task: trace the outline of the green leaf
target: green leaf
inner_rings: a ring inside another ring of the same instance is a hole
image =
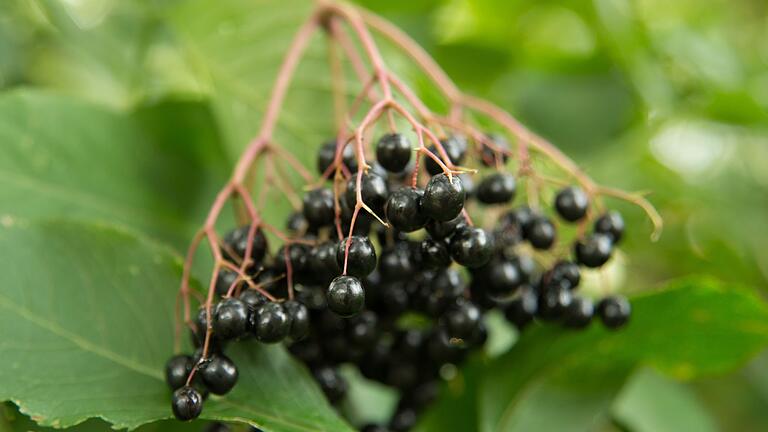
[[[672,432],[686,430],[705,432],[712,432],[718,430],[717,426],[697,399],[693,391],[682,384],[672,380],[650,369],[641,369],[630,379],[613,405],[612,410],[613,417],[623,426],[634,432]]]
[[[69,427],[95,416],[120,428],[134,428],[152,421],[170,418],[170,393],[164,384],[163,367],[173,348],[173,310],[180,273],[180,260],[166,249],[114,228],[61,221],[31,223],[6,217],[0,227],[0,273],[5,277],[0,292],[0,334],[9,335],[0,339],[0,356],[4,359],[0,372],[0,400],[11,400],[25,413],[44,426]],[[255,343],[241,342],[227,352],[240,367],[240,381],[235,390],[225,397],[211,397],[206,403],[202,418],[253,423],[268,431],[343,431],[349,429],[333,412],[309,375],[279,346],[264,348]]]
[[[631,323],[622,331],[610,332],[596,324],[584,332],[569,332],[555,326],[537,327],[526,333],[510,352],[489,366],[481,387],[479,402],[481,431],[528,430],[533,426],[521,419],[529,408],[536,409],[539,417],[562,405],[562,400],[577,400],[581,397],[589,397],[590,382],[595,379],[604,393],[598,392],[591,413],[602,416],[609,407],[610,394],[618,389],[623,374],[640,364],[651,365],[679,378],[692,378],[699,375],[726,371],[738,366],[765,346],[768,340],[768,308],[763,301],[743,288],[726,287],[710,280],[690,279],[671,284],[666,289],[637,297],[633,301],[634,312]],[[562,380],[569,377],[579,385],[563,386]],[[571,426],[570,430],[587,430],[589,425],[584,423],[582,428]],[[568,388],[578,392],[571,396],[567,395]],[[578,409],[575,414],[582,417],[586,414]],[[540,423],[536,430],[547,430]],[[614,382],[605,377],[617,377]]]
[[[14,204],[4,206],[0,214],[28,218],[60,216],[124,224],[183,249],[204,218],[206,209],[226,177],[226,162],[216,151],[218,140],[217,131],[205,105],[187,102],[165,102],[140,109],[133,118],[97,106],[35,90],[18,90],[0,96],[0,140],[3,144],[3,156],[0,160],[0,202]]]

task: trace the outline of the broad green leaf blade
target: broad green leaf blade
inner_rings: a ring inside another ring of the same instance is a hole
[[[628,381],[626,386],[614,403],[612,409],[612,415],[619,424],[635,432],[674,432],[684,430],[703,432],[713,432],[719,429],[709,414],[697,399],[693,391],[682,384],[672,380],[650,369],[641,369]]]
[[[179,249],[185,248],[194,232],[203,221],[206,207],[226,177],[224,158],[216,155],[217,131],[204,105],[180,102],[160,104],[140,110],[133,118],[99,107],[60,96],[33,90],[16,90],[0,96],[0,144],[3,154],[0,160],[0,202],[5,203],[0,214],[26,218],[61,217],[108,221],[139,229],[157,238],[169,241]]]
[[[675,283],[663,290],[640,296],[633,300],[634,309],[631,324],[622,331],[610,332],[597,325],[584,332],[569,332],[555,326],[537,327],[526,333],[512,350],[489,367],[480,392],[480,429],[484,431],[515,430],[522,405],[535,406],[525,401],[545,382],[552,383],[553,377],[571,376],[575,380],[584,377],[581,384],[607,376],[618,376],[639,364],[652,365],[676,377],[687,379],[703,374],[721,372],[737,367],[768,344],[768,308],[762,300],[742,288],[725,287],[711,280],[691,279]],[[539,403],[540,416],[555,409],[554,405]],[[594,415],[603,415],[609,404],[595,405]],[[605,384],[607,390],[619,388]]]
[[[163,381],[163,367],[172,350],[173,310],[180,272],[180,260],[164,248],[110,227],[59,221],[31,223],[7,217],[0,226],[0,274],[5,275],[0,291],[0,334],[7,335],[0,340],[0,354],[5,366],[0,369],[0,400],[10,400],[43,426],[70,427],[92,417],[101,418],[119,428],[134,428],[146,423],[171,417],[169,406],[170,394]],[[235,390],[224,398],[212,398],[206,403],[203,418],[247,422],[261,426],[267,431],[343,431],[349,429],[333,412],[305,370],[297,365],[281,347],[262,348],[254,343],[242,342],[228,352],[240,367],[241,379]]]

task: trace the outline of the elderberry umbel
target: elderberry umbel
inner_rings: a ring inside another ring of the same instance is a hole
[[[389,423],[365,425],[366,431],[406,431],[435,397],[447,365],[460,366],[472,352],[483,349],[488,338],[485,316],[495,309],[520,331],[537,322],[571,332],[597,325],[615,331],[630,322],[631,304],[612,287],[591,288],[583,276],[609,265],[626,230],[620,213],[605,209],[603,197],[617,197],[641,205],[658,225],[657,213],[640,196],[598,186],[550,144],[525,131],[502,110],[468,96],[455,100],[457,89],[444,92],[452,109],[449,116],[431,112],[405,84],[388,70],[370,38],[360,38],[368,58],[356,58],[355,44],[341,44],[335,23],[354,34],[368,25],[359,13],[338,13],[352,7],[322,1],[308,28],[325,32],[349,60],[368,62],[374,70],[372,82],[352,106],[367,112],[341,112],[327,119],[347,119],[336,135],[317,145],[312,167],[303,167],[299,158],[283,150],[273,139],[274,119],[268,116],[260,134],[242,156],[232,178],[213,205],[206,224],[193,241],[180,290],[183,322],[189,330],[194,353],[174,355],[166,364],[166,380],[172,392],[172,411],[182,421],[199,417],[207,394],[225,395],[235,387],[242,370],[264,366],[239,362],[227,352],[232,344],[286,344],[293,355],[305,364],[331,403],[343,402],[349,386],[339,369],[343,365],[355,366],[363,376],[393,388],[401,397]],[[195,251],[207,239],[214,261],[209,296],[195,306],[189,276]],[[271,220],[261,213],[260,204],[281,198],[294,208],[283,220]],[[220,236],[215,230],[220,214],[231,199],[237,223],[231,231]],[[551,162],[562,171],[558,178],[537,174],[539,162]],[[285,63],[278,79],[281,89],[292,76],[294,61]],[[267,112],[279,112],[284,92],[276,92]],[[442,91],[448,88],[441,72],[427,71]],[[476,116],[484,117],[491,130],[479,129]],[[378,89],[392,97],[379,96]]]

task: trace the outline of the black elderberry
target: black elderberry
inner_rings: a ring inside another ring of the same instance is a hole
[[[554,266],[544,277],[544,283],[556,283],[562,280],[568,281],[570,288],[575,289],[579,284],[581,279],[580,270],[577,264],[570,261],[559,261]]]
[[[538,305],[537,316],[544,320],[558,320],[562,318],[566,310],[570,305],[573,299],[572,294],[567,283],[549,286],[542,290],[538,300]]]
[[[452,261],[447,245],[443,242],[427,238],[422,241],[420,245],[422,261],[427,268],[440,268],[449,266]]]
[[[523,275],[520,269],[512,262],[508,260],[498,259],[493,261],[489,264],[487,269],[488,273],[488,293],[494,296],[507,296],[515,292],[521,285],[524,281]]]
[[[172,411],[177,419],[183,421],[189,421],[195,419],[201,414],[203,407],[203,396],[196,390],[189,386],[184,386],[174,391],[172,399]]]
[[[374,345],[379,335],[378,322],[378,318],[375,312],[371,311],[365,311],[351,319],[347,331],[348,340],[355,348],[368,349]]]
[[[313,276],[317,283],[326,284],[342,271],[341,270],[336,259],[338,243],[334,242],[328,241],[312,248],[307,260],[307,266],[308,270]]]
[[[414,273],[416,264],[407,245],[399,244],[394,247],[389,248],[383,251],[379,260],[379,271],[382,277],[390,281],[406,279],[410,277]]]
[[[308,227],[308,220],[304,217],[303,212],[296,211],[290,214],[286,222],[286,228],[290,233],[295,234],[303,233]]]
[[[304,217],[311,227],[320,227],[329,226],[334,223],[335,214],[334,205],[334,196],[333,191],[327,188],[317,188],[306,193],[303,198],[303,206],[302,211]]]
[[[336,403],[342,400],[347,393],[348,385],[345,379],[341,376],[337,370],[331,367],[321,367],[314,370],[313,374],[320,387],[328,399],[332,403]]]
[[[421,204],[423,214],[437,221],[449,221],[457,217],[461,212],[463,208],[465,199],[465,193],[460,178],[456,176],[447,177],[443,172],[432,177],[429,181],[425,189]]]
[[[244,302],[239,299],[233,298],[228,298],[221,301],[216,307],[213,316],[212,326],[215,334],[219,337],[225,340],[238,338],[242,336],[247,332],[249,324],[249,308]]]
[[[597,307],[597,312],[606,328],[615,329],[622,327],[628,322],[631,312],[631,306],[628,300],[622,296],[610,296],[601,300]]]
[[[230,232],[225,236],[224,241],[225,246],[222,252],[227,259],[233,262],[237,262],[245,257],[248,244],[248,237],[251,226],[247,225],[236,229]],[[252,265],[257,265],[261,263],[267,252],[268,246],[266,237],[261,229],[257,228],[254,232],[250,254]],[[232,253],[236,254],[233,258]]]
[[[291,322],[290,317],[286,312],[282,305],[278,303],[268,302],[258,307],[253,315],[253,322],[251,328],[258,340],[265,343],[274,343],[279,342],[286,338],[289,334],[291,329]]]
[[[602,234],[609,235],[614,245],[619,243],[622,239],[625,228],[624,220],[619,212],[611,211],[604,214],[597,219],[594,224],[594,232]]]
[[[166,383],[173,390],[179,389],[185,385],[188,377],[194,365],[192,357],[185,355],[175,355],[166,363],[165,370]]]
[[[453,135],[441,141],[441,144],[448,156],[451,162],[455,165],[459,165],[462,163],[467,151],[468,144],[466,138],[459,135]],[[430,175],[435,175],[442,172],[442,169],[431,157],[425,156],[425,167]],[[428,148],[432,153],[442,159],[442,156],[434,145],[433,145]]]
[[[430,359],[437,364],[441,365],[447,363],[457,363],[462,359],[465,354],[464,350],[459,345],[455,344],[444,330],[437,329],[430,337],[427,343],[427,349]]]
[[[217,277],[216,284],[216,293],[220,296],[225,296],[232,285],[234,284],[238,277],[238,274],[234,271],[230,269],[226,268],[222,268],[219,272]]]
[[[327,298],[328,306],[332,311],[341,316],[346,317],[352,316],[358,313],[363,308],[365,301],[365,293],[359,279],[352,276],[339,276],[332,281],[327,292]]]
[[[608,235],[604,234],[593,234],[582,241],[577,242],[574,248],[575,252],[576,260],[579,264],[592,268],[602,267],[611,257],[613,250],[613,243]]]
[[[508,258],[510,262],[511,262],[516,266],[520,273],[522,278],[526,282],[530,282],[534,276],[536,269],[536,263],[530,255],[524,254],[518,255],[513,255]]]
[[[540,250],[545,250],[550,248],[554,243],[556,236],[556,230],[553,224],[548,218],[542,216],[534,219],[530,224],[528,228],[525,232],[526,237],[533,247]]]
[[[571,186],[560,190],[557,194],[555,200],[555,207],[559,215],[566,221],[573,222],[580,220],[585,216],[589,205],[589,200],[585,192],[580,187]]]
[[[386,382],[387,385],[403,390],[410,390],[417,382],[419,378],[419,371],[417,366],[413,362],[401,361],[396,360],[390,364],[387,371]]]
[[[403,232],[411,232],[424,227],[428,220],[427,216],[421,211],[421,201],[424,194],[424,190],[408,187],[404,187],[392,193],[387,201],[385,208],[385,215],[390,224],[396,229]]]
[[[380,305],[381,310],[392,316],[397,316],[406,311],[409,305],[409,296],[402,282],[391,282],[377,288],[376,293],[376,301],[378,305]]]
[[[463,296],[466,289],[466,284],[459,272],[457,270],[449,268],[445,268],[437,271],[428,286],[428,295],[425,306],[427,313],[433,316],[437,316],[441,314],[452,304],[458,299]]]
[[[564,320],[563,324],[567,327],[578,329],[588,326],[591,322],[594,312],[594,305],[591,299],[586,298],[579,296],[574,296],[570,304],[568,305],[563,314]]]
[[[269,300],[257,291],[253,289],[244,289],[238,298],[250,308],[253,312],[261,305],[267,302]]]
[[[445,239],[452,236],[458,229],[467,226],[463,216],[459,215],[451,220],[445,221],[430,220],[425,227],[431,238],[437,240]]]
[[[467,339],[471,337],[477,329],[481,321],[482,315],[480,308],[470,301],[460,301],[446,311],[442,318],[443,326],[448,336],[452,338],[463,339]]]
[[[196,347],[202,346],[205,340],[207,328],[207,315],[205,307],[199,308],[199,310],[195,320],[195,331],[192,333],[193,343]],[[209,350],[212,352],[218,352],[222,350],[226,341],[219,337],[213,332],[209,342]],[[214,304],[211,307],[210,313],[213,318],[216,310]]]
[[[389,172],[398,173],[403,171],[409,163],[412,151],[410,143],[405,135],[397,133],[383,135],[377,143],[376,150],[377,161]]]
[[[289,300],[283,303],[283,307],[290,320],[290,328],[289,335],[293,341],[298,341],[304,339],[309,334],[310,326],[310,318],[308,308],[303,304],[294,300]]]
[[[487,167],[496,167],[498,164],[505,165],[508,159],[508,152],[510,151],[511,147],[508,141],[504,137],[497,134],[488,134],[489,139],[493,145],[492,146],[487,143],[484,143],[481,151],[481,163]]]
[[[500,204],[507,203],[513,200],[516,190],[516,182],[513,175],[502,173],[494,173],[484,178],[477,187],[476,196],[478,201],[487,204]]]
[[[317,169],[320,174],[324,174],[333,163],[336,153],[336,149],[337,143],[335,139],[327,141],[319,150],[317,156]],[[353,146],[348,144],[344,148],[342,155],[342,163],[352,172],[357,171],[357,165]],[[332,172],[328,174],[332,177],[333,173]]]
[[[212,393],[218,395],[223,395],[229,392],[235,385],[239,376],[238,371],[234,363],[227,357],[222,354],[214,354],[198,368],[206,388]]]
[[[363,175],[361,179],[361,193],[362,201],[373,211],[378,215],[383,215],[385,205],[388,198],[388,189],[386,181],[384,177],[372,172]],[[354,209],[357,202],[357,175],[353,175],[348,181],[345,196],[346,203],[350,209]]]
[[[512,300],[507,303],[504,310],[505,316],[509,322],[515,325],[518,329],[522,329],[532,321],[538,310],[538,296],[535,289],[529,285],[522,285]]]
[[[362,236],[353,236],[350,238],[345,238],[340,241],[337,247],[336,258],[339,268],[344,269],[345,255],[347,259],[346,273],[359,278],[364,278],[370,274],[376,267],[377,258],[375,250],[368,237]],[[349,241],[348,255],[346,255],[347,245]]]
[[[282,273],[287,272],[286,247],[288,252],[288,260],[290,260],[292,272],[295,274],[300,273],[306,270],[310,252],[308,245],[297,243],[293,243],[286,246],[281,246],[274,255],[273,270]]]
[[[479,267],[484,265],[489,262],[493,254],[494,249],[493,238],[487,231],[479,228],[468,227],[462,229],[453,236],[450,241],[450,251],[453,258],[457,263],[469,268]]]

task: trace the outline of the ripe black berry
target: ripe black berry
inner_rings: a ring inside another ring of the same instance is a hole
[[[593,234],[582,241],[576,243],[575,250],[576,261],[580,264],[592,268],[596,268],[601,266],[607,262],[610,258],[613,250],[613,244],[610,237],[605,234]]]
[[[306,193],[303,198],[303,215],[311,227],[319,227],[328,226],[333,224],[335,215],[334,208],[334,196],[332,191],[327,188],[317,188]]]
[[[310,326],[310,318],[308,308],[303,304],[294,300],[289,300],[283,303],[283,307],[289,318],[290,322],[290,328],[289,335],[293,341],[298,341],[304,339],[309,334]]]
[[[424,265],[429,268],[437,268],[446,267],[450,265],[452,261],[447,245],[443,242],[434,240],[429,237],[421,242],[420,249],[421,247],[421,256]]]
[[[448,156],[451,162],[455,165],[459,165],[462,163],[467,151],[468,144],[465,137],[459,135],[455,135],[447,138],[448,139],[441,140],[441,144]],[[425,166],[430,175],[435,175],[442,172],[441,168],[432,158],[427,156],[425,159]],[[441,155],[434,145],[428,147],[431,152],[442,159]]]
[[[506,296],[512,294],[523,282],[523,276],[519,268],[513,262],[506,260],[498,259],[491,262],[488,267],[488,279],[489,283],[487,287],[489,293],[495,296]]]
[[[168,360],[165,367],[165,372],[166,382],[171,389],[174,390],[178,389],[184,386],[191,371],[194,365],[193,360],[189,355],[177,355]]]
[[[319,150],[317,156],[317,169],[320,174],[323,174],[333,163],[335,156],[337,143],[335,139],[327,141]],[[352,172],[357,171],[357,165],[353,146],[348,144],[345,147],[342,154],[343,159],[342,160],[344,165]],[[331,171],[330,176],[334,175]]]
[[[538,296],[535,289],[529,285],[522,285],[511,301],[507,303],[504,312],[508,321],[516,326],[520,331],[532,321],[538,310]]]
[[[291,323],[290,318],[281,304],[269,302],[260,306],[253,315],[252,329],[257,339],[262,342],[267,343],[274,343],[279,342],[289,335],[291,328]]]
[[[382,254],[379,260],[379,271],[382,277],[391,281],[405,279],[411,277],[416,270],[416,264],[412,255],[410,249],[407,245],[399,244],[394,247],[386,249]]]
[[[594,314],[594,304],[590,299],[579,296],[574,296],[570,304],[564,311],[564,326],[577,329],[584,328],[589,325]]]
[[[376,152],[377,160],[382,167],[391,172],[396,173],[402,172],[407,166],[411,156],[411,146],[409,141],[405,135],[396,133],[388,134],[381,137],[376,147]]]
[[[453,236],[450,241],[450,248],[451,254],[454,260],[463,266],[471,268],[483,266],[489,261],[492,256],[494,248],[493,239],[491,235],[483,229],[466,227],[462,229]]]
[[[544,282],[553,284],[564,280],[568,281],[570,288],[575,289],[579,284],[581,279],[580,272],[578,265],[570,261],[558,261],[555,265],[544,277]]]
[[[225,257],[229,260],[235,262],[245,257],[248,241],[248,236],[251,226],[245,225],[230,232],[224,237],[224,242],[226,246],[222,251]],[[261,229],[257,228],[254,233],[253,238],[253,242],[250,256],[253,266],[261,263],[268,249],[267,241],[266,237]],[[236,257],[231,256],[230,252],[234,253]]]
[[[476,196],[479,201],[486,204],[497,204],[508,203],[514,198],[516,190],[516,182],[513,175],[501,173],[495,173],[484,178],[477,187]]]
[[[172,409],[175,416],[178,420],[185,421],[193,420],[201,414],[203,407],[203,397],[198,391],[193,388],[188,386],[185,386],[178,389],[173,393],[172,402]]]
[[[416,188],[404,187],[392,193],[386,203],[385,212],[387,219],[392,225],[396,229],[403,232],[411,232],[424,227],[428,219],[421,211],[421,201],[425,191]]]
[[[361,314],[351,319],[347,332],[349,342],[356,348],[363,349],[367,349],[373,346],[377,340],[379,334],[378,329],[378,318],[375,312],[369,311],[363,311]]]
[[[585,192],[580,188],[572,186],[563,189],[558,192],[555,199],[555,207],[559,215],[565,220],[570,222],[574,222],[583,218],[586,214],[589,205],[589,201]]]
[[[257,291],[253,289],[244,289],[238,298],[244,303],[248,306],[251,311],[255,311],[259,306],[267,302],[267,298]]]
[[[556,236],[556,231],[554,226],[550,220],[542,216],[534,219],[530,224],[528,228],[525,232],[526,237],[533,247],[540,250],[545,250],[550,248],[554,243]]]
[[[483,145],[481,152],[481,163],[487,167],[494,167],[498,164],[505,165],[508,159],[508,152],[511,148],[509,143],[504,137],[497,134],[488,134],[488,138],[493,142],[493,147],[485,143]]]
[[[595,233],[605,234],[610,236],[614,245],[619,243],[622,238],[625,229],[625,225],[621,214],[615,211],[611,211],[602,215],[595,221],[594,228]]]
[[[346,273],[359,278],[365,278],[375,269],[377,260],[376,253],[374,248],[368,237],[360,236],[353,236],[350,238],[345,238],[340,241],[337,247],[336,258],[339,268],[344,269],[345,252],[348,240],[349,246]]]
[[[225,340],[238,338],[244,335],[247,331],[249,323],[249,307],[242,301],[235,298],[228,298],[223,300],[216,306],[212,324],[214,333],[219,337]]]
[[[331,403],[336,403],[342,400],[346,394],[348,386],[346,380],[340,375],[336,369],[329,367],[321,367],[314,370],[313,374],[323,392]]]
[[[361,195],[363,202],[377,214],[379,215],[383,214],[384,209],[388,196],[388,189],[385,178],[372,172],[363,175],[361,181]],[[345,195],[346,204],[352,209],[355,207],[357,201],[356,188],[357,176],[353,175],[347,183],[347,187]]]
[[[572,294],[567,284],[560,284],[546,287],[542,292],[538,300],[538,307],[537,316],[545,320],[557,320],[563,317],[563,315],[572,302],[573,298]]]
[[[460,215],[449,221],[438,221],[433,219],[429,221],[425,227],[431,238],[437,240],[445,239],[453,235],[458,229],[466,226],[465,218]]]
[[[352,316],[356,314],[363,308],[365,301],[365,294],[361,283],[356,277],[350,276],[339,276],[332,281],[327,292],[327,298],[328,306],[332,311],[341,316],[346,317]]]
[[[460,301],[446,311],[442,318],[442,322],[448,336],[452,338],[463,339],[467,339],[471,337],[478,327],[482,316],[480,308],[470,301]]]
[[[205,362],[200,367],[199,372],[206,387],[212,394],[223,395],[227,393],[233,388],[237,381],[238,377],[238,371],[234,363],[227,357],[221,354],[214,354]]]
[[[336,258],[338,244],[336,242],[328,241],[312,248],[307,259],[307,265],[308,271],[312,274],[315,281],[321,284],[326,284],[341,271]]]
[[[226,268],[222,268],[219,272],[217,277],[216,284],[216,293],[220,296],[226,295],[230,287],[234,284],[238,277],[238,274],[234,271],[230,269]]]
[[[438,221],[449,221],[457,217],[461,212],[463,208],[465,199],[465,193],[460,179],[456,176],[449,177],[443,172],[432,177],[429,181],[425,189],[421,207],[424,214],[429,217]]]
[[[308,222],[304,216],[302,212],[297,211],[290,214],[286,222],[286,228],[290,233],[295,234],[301,233],[305,231],[308,227]]]
[[[601,300],[597,307],[597,311],[604,325],[610,329],[616,329],[621,327],[628,322],[631,312],[631,306],[629,302],[625,297],[619,296],[610,296]]]

